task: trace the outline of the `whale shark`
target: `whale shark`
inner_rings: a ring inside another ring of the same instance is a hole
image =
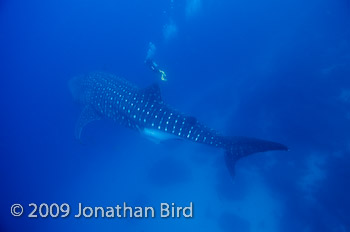
[[[219,148],[225,150],[224,159],[230,175],[234,178],[235,172],[235,162],[241,158],[255,153],[276,150],[289,150],[286,146],[280,143],[254,138],[238,136],[225,136],[203,124],[194,117],[184,114],[175,110],[166,104],[162,99],[159,86],[155,84],[145,88],[139,88],[126,80],[113,74],[102,72],[93,72],[88,74],[75,77],[69,81],[69,87],[75,101],[82,105],[83,109],[76,125],[75,132],[76,139],[80,140],[83,128],[92,121],[106,119],[111,119],[127,127],[137,131],[154,141],[160,142],[165,140],[174,139],[183,139]]]

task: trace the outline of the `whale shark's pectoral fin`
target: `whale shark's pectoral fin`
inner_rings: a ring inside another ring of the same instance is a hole
[[[75,129],[75,138],[79,141],[81,137],[81,133],[84,127],[89,123],[96,120],[100,120],[101,118],[96,112],[94,109],[89,106],[86,106],[81,113],[81,114],[77,122]]]
[[[142,90],[144,98],[147,101],[160,103],[164,103],[163,102],[161,95],[160,88],[158,84],[154,84]]]
[[[175,135],[158,130],[154,129],[146,128],[142,128],[144,129],[139,129],[140,132],[144,137],[157,144],[170,140],[182,140],[178,138],[180,137],[175,136]]]

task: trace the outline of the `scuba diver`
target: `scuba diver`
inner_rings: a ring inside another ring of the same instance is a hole
[[[155,72],[160,74],[162,82],[163,81],[167,81],[166,74],[164,71],[159,68],[158,64],[154,61],[153,62],[153,57],[156,49],[155,45],[151,42],[149,44],[149,48],[147,52],[147,55],[145,60],[145,64],[150,67],[151,70]]]
[[[150,59],[146,59],[145,61],[146,65],[150,67],[151,69],[152,70],[157,73],[160,73],[161,75],[161,80],[163,81],[167,81],[165,72],[163,70],[159,69],[158,65],[152,60]]]

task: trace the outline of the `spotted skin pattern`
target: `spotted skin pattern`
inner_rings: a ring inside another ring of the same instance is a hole
[[[201,143],[212,145],[217,147],[222,146],[222,138],[219,134],[200,123],[194,118],[177,112],[166,105],[161,99],[158,87],[154,86],[144,90],[140,89],[123,79],[110,74],[102,73],[92,73],[85,77],[84,87],[86,95],[84,103],[90,106],[102,118],[108,118],[120,123],[125,126],[130,128],[143,130],[145,128],[153,129],[172,134],[179,137]]]
[[[226,151],[225,156],[226,164],[232,177],[234,176],[234,164],[240,158],[258,152],[263,152],[273,150],[288,150],[287,146],[277,143],[253,138],[239,137],[230,137],[224,136],[202,124],[195,118],[178,112],[165,104],[161,98],[159,87],[154,85],[144,89],[140,89],[127,81],[112,74],[99,72],[95,72],[87,75],[74,78],[70,81],[70,88],[75,100],[83,105],[84,109],[77,125],[76,136],[79,140],[81,132],[85,125],[94,120],[105,119],[111,119],[127,127],[141,132],[150,130],[172,135],[172,136],[225,149]]]

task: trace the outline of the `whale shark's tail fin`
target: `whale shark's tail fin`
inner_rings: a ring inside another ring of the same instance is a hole
[[[234,177],[235,173],[235,164],[237,160],[241,158],[255,153],[276,150],[283,150],[287,151],[290,149],[284,145],[279,143],[263,140],[253,138],[243,137],[229,137],[226,146],[225,159],[226,165],[232,178]]]

